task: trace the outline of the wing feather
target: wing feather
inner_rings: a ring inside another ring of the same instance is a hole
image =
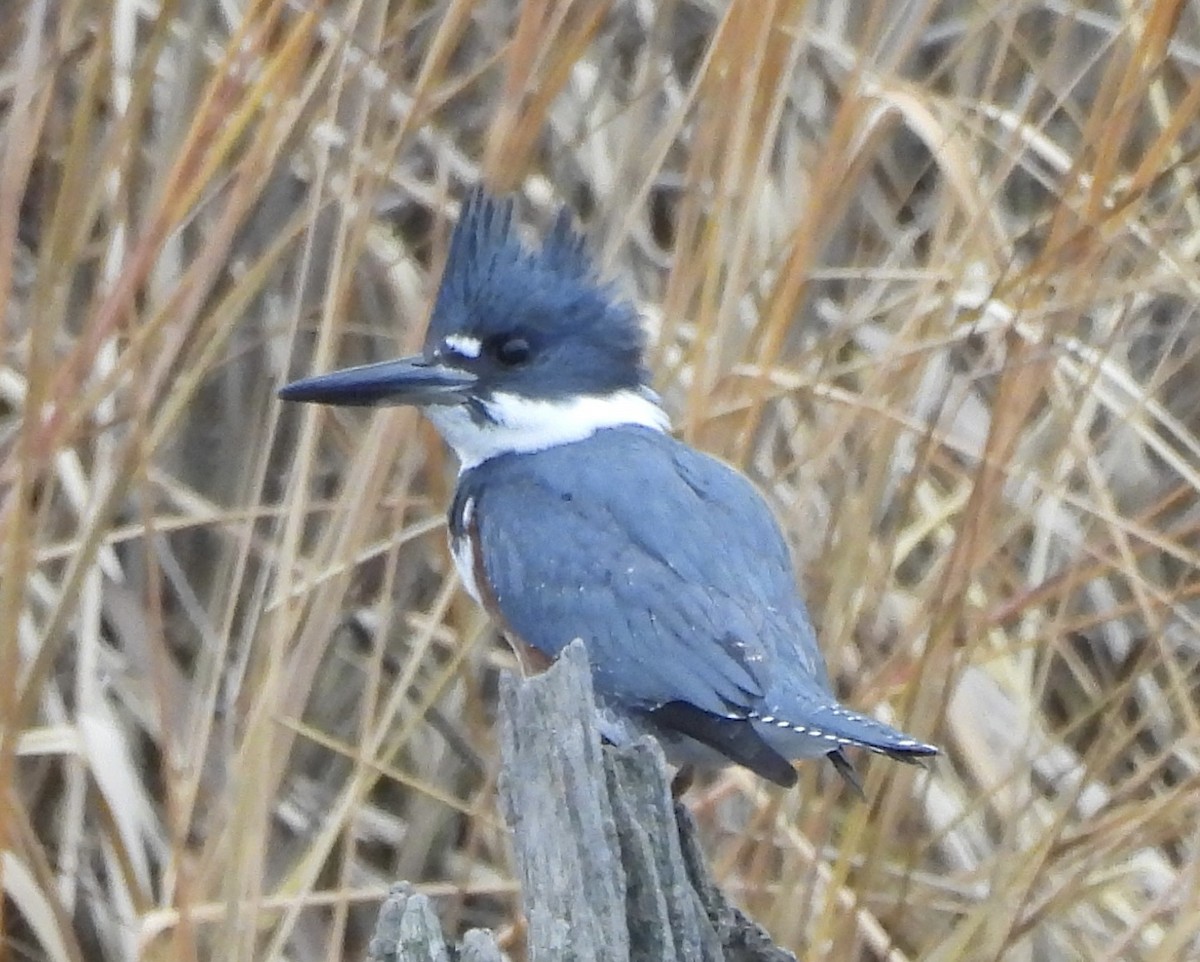
[[[486,462],[462,478],[473,498],[485,574],[504,618],[521,639],[552,658],[577,636],[587,644],[596,688],[628,705],[653,708],[678,700],[717,715],[736,716],[755,710],[769,684],[776,658],[790,657],[827,689],[828,684],[814,644],[809,651],[801,640],[813,632],[796,593],[786,545],[767,507],[746,480],[725,465],[653,431],[615,428],[576,444]]]

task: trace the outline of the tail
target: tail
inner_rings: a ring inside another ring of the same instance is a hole
[[[833,734],[839,741],[838,746],[826,755],[851,789],[863,800],[866,796],[857,772],[843,750],[843,744],[851,744],[905,763],[920,765],[925,758],[938,754],[938,747],[922,742],[873,718],[833,704],[819,710],[814,715],[828,715],[818,721],[818,730],[826,737]]]
[[[920,741],[869,716],[855,712],[834,703],[816,706],[805,706],[804,711],[794,713],[803,716],[803,721],[784,717],[780,714],[760,713],[754,718],[762,725],[778,729],[778,737],[771,740],[777,751],[784,740],[792,743],[793,750],[786,753],[810,757],[824,753],[852,788],[861,796],[862,788],[852,765],[844,752],[845,747],[859,747],[908,764],[921,764],[923,759],[939,753],[937,746]]]

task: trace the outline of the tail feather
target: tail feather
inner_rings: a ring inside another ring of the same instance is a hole
[[[855,768],[842,749],[840,748],[828,753],[827,757],[846,783],[862,801],[866,800],[865,790]]]
[[[758,722],[792,733],[816,744],[828,741],[830,755],[847,746],[860,747],[908,763],[919,763],[920,759],[938,754],[938,747],[922,742],[874,718],[851,710],[834,703],[817,706],[806,706],[804,711],[790,712],[785,716],[779,708],[771,713],[758,713],[753,716]]]
[[[783,787],[791,787],[797,783],[797,775],[790,762],[775,752],[754,730],[746,720],[717,716],[683,702],[670,702],[649,713],[658,725],[692,738],[713,749],[738,764]]]

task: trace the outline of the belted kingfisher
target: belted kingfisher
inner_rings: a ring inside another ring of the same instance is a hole
[[[524,659],[544,667],[577,637],[585,644],[602,715],[622,718],[657,735],[672,762],[733,761],[784,787],[796,784],[792,760],[827,756],[856,789],[859,785],[843,748],[857,745],[905,762],[935,754],[938,749],[839,704],[831,687],[781,530],[760,494],[738,470],[675,439],[644,365],[644,337],[636,311],[601,281],[564,209],[539,247],[526,248],[515,233],[511,200],[497,200],[477,187],[465,203],[453,235],[422,354],[298,380],[279,390],[284,400],[344,405],[415,405],[423,411],[456,454],[461,467],[448,519],[453,557],[466,589],[491,615]]]

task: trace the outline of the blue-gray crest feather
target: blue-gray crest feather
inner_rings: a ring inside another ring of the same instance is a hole
[[[476,187],[463,203],[458,222],[453,232],[434,307],[429,333],[430,338],[442,338],[446,333],[461,333],[461,326],[454,323],[466,313],[493,276],[518,267],[526,254],[513,228],[513,204],[511,198],[498,199],[490,197],[482,188]]]
[[[431,351],[448,335],[468,335],[485,344],[518,335],[533,346],[538,361],[524,372],[506,374],[506,390],[544,397],[597,394],[644,385],[649,378],[643,364],[645,337],[635,309],[608,284],[601,281],[582,238],[573,228],[568,212],[561,211],[539,247],[526,247],[516,233],[511,199],[496,199],[477,187],[465,201],[451,243],[429,327],[427,346]]]

